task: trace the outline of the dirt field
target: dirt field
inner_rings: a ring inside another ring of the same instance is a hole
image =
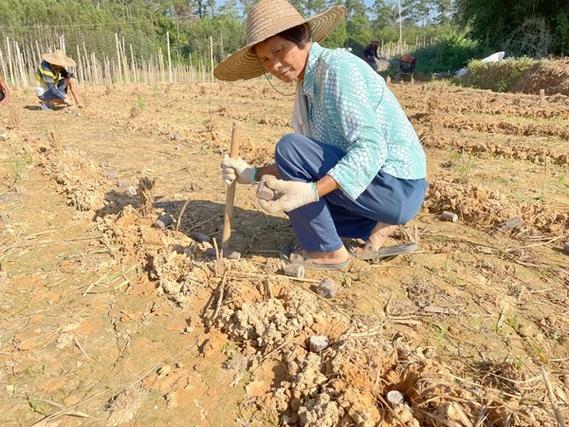
[[[256,205],[253,188],[238,186],[231,248],[240,251],[243,259],[219,263],[204,254],[221,232],[226,191],[219,176],[220,154],[228,149],[232,121],[241,122],[242,156],[255,163],[269,162],[275,141],[287,131],[293,97],[280,95],[263,80],[238,84],[83,89],[87,105],[84,110],[38,112],[30,90],[16,92],[11,107],[0,109],[0,337],[0,418],[2,425],[120,425],[249,426],[282,425],[333,426],[554,426],[569,418],[569,256],[562,252],[569,235],[569,97],[499,94],[436,84],[392,86],[420,135],[428,154],[430,190],[422,213],[397,233],[393,240],[419,242],[420,252],[375,265],[355,260],[346,271],[326,274],[310,272],[302,282],[282,276],[279,251],[295,239],[285,218],[264,215]],[[323,278],[333,278],[340,287],[334,299],[323,298],[313,290]],[[327,336],[330,345],[319,353],[309,349],[310,336]],[[176,222],[166,231],[152,226],[160,214],[170,214]],[[152,193],[157,205],[144,216],[139,196]],[[388,403],[387,393],[396,389],[403,394],[404,403]],[[152,190],[141,191],[137,186],[143,176],[155,181]],[[459,214],[457,223],[440,220],[444,210]],[[278,85],[280,92],[292,94],[294,88]]]

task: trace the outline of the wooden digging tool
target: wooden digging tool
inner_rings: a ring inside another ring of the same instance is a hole
[[[236,186],[236,180],[227,188],[223,230],[222,233],[222,246],[221,257],[229,255],[228,246],[231,235],[231,223],[232,219]],[[230,152],[230,158],[236,158],[239,154],[239,123],[236,121],[233,122]]]

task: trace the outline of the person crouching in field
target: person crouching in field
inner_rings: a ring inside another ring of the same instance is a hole
[[[82,106],[73,74],[66,69],[69,67],[75,67],[76,64],[74,60],[66,56],[62,50],[57,50],[53,53],[47,53],[42,56],[42,61],[36,72],[37,85],[35,89],[37,95],[40,101],[40,107],[44,110],[57,105],[63,105],[68,106],[73,104],[67,93],[70,91],[78,107],[81,108]]]
[[[4,80],[0,77],[0,105],[5,105],[9,103],[11,94],[9,89],[7,85]]]
[[[366,246],[354,248],[352,255],[368,260],[410,251],[415,246],[410,244],[381,248],[386,239],[396,228],[412,219],[421,208],[427,187],[425,154],[416,133],[399,103],[382,78],[362,59],[342,49],[326,49],[318,43],[332,32],[341,22],[347,12],[343,6],[335,6],[309,19],[304,19],[291,4],[284,0],[260,0],[247,16],[247,44],[217,66],[214,73],[218,79],[230,81],[253,78],[268,72],[284,82],[297,82],[292,125],[296,132],[283,136],[276,145],[275,164],[253,168],[241,158],[231,159],[226,154],[221,163],[222,175],[226,183],[252,184],[260,180],[257,194],[261,207],[270,213],[287,212],[299,245],[289,258],[291,262],[301,264],[307,269],[339,270],[348,264],[350,255],[340,238],[361,238],[367,241]],[[268,187],[276,196],[269,199],[262,195]]]

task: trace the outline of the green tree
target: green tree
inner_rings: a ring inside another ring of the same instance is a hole
[[[468,24],[474,38],[495,49],[506,49],[509,54],[519,55],[542,56],[549,54],[556,54],[560,55],[569,53],[569,36],[567,23],[569,19],[569,3],[565,0],[458,0],[458,13],[463,23]]]

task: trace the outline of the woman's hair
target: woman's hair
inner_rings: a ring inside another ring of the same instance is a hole
[[[311,39],[311,29],[309,24],[306,23],[293,27],[282,32],[276,35],[287,40],[295,43],[298,47],[302,49]]]

